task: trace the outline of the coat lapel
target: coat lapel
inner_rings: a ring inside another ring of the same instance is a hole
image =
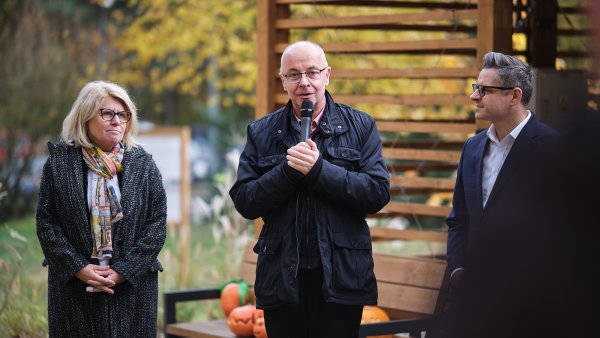
[[[131,166],[128,164],[135,161],[139,155],[139,151],[138,148],[133,148],[125,151],[122,163],[123,167],[123,171],[119,177],[119,188],[121,192],[121,205],[123,209],[123,219],[117,223],[117,224],[113,229],[113,245],[116,240],[122,238],[124,235],[123,225],[129,223],[131,218],[131,213],[134,203],[132,199],[139,195],[135,191],[136,184],[134,181],[136,176],[130,170]]]
[[[482,184],[483,159],[488,142],[488,139],[484,131],[482,131],[477,139],[474,145],[475,149],[474,153],[475,173],[475,194],[476,200],[472,210],[474,210],[473,214],[475,219],[479,218],[483,211]]]
[[[519,170],[519,166],[525,165],[528,161],[527,156],[535,146],[535,131],[536,121],[533,115],[524,127],[515,141],[501,169],[495,182],[487,202],[486,206],[492,204],[497,197],[508,183],[515,172]]]
[[[483,201],[482,184],[483,164],[483,160],[486,148],[489,142],[487,135],[479,144],[476,152],[477,156],[476,160],[477,160],[476,172],[477,202],[478,210],[483,210]]]
[[[64,179],[64,184],[69,186],[67,191],[74,192],[70,197],[70,203],[76,216],[73,220],[73,226],[75,230],[80,232],[80,236],[85,240],[86,245],[89,245],[90,255],[92,251],[92,239],[90,227],[89,212],[89,208],[87,202],[87,192],[85,189],[86,184],[80,184],[80,182],[85,182],[87,179],[87,172],[84,171],[84,165],[80,147],[68,147],[69,155],[69,163],[66,167],[70,172],[68,173],[69,179]]]

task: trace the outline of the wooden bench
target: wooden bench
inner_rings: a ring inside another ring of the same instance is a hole
[[[409,333],[411,337],[421,337],[421,332],[436,327],[436,323],[443,306],[446,292],[446,262],[440,259],[417,257],[409,257],[374,254],[375,272],[377,278],[379,294],[378,306],[385,310],[392,320],[388,322],[361,324],[359,338],[377,335],[397,333]],[[220,290],[216,288],[205,288],[164,293],[164,324],[166,337],[231,338],[237,337],[229,330],[225,319],[188,323],[176,323],[176,303],[181,302],[214,299],[220,298]],[[239,277],[243,279],[252,287],[255,279],[255,269],[257,256],[252,250],[252,245],[248,245],[245,250],[240,268]],[[434,332],[427,332],[427,338],[435,336]]]

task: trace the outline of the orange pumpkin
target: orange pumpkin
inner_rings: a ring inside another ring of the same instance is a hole
[[[254,323],[253,321],[254,313],[256,309],[255,305],[248,304],[238,307],[234,308],[229,315],[227,322],[228,326],[233,333],[237,336],[247,337],[253,335],[253,329]]]
[[[254,320],[253,333],[255,337],[256,338],[268,338],[264,319],[264,311],[261,309],[256,309],[255,313],[254,314]]]
[[[258,318],[255,322],[253,328],[253,333],[255,337],[256,338],[268,338],[267,331],[266,333],[266,328],[264,318]]]
[[[385,312],[384,310],[378,307],[374,306],[364,306],[363,309],[361,321],[361,324],[368,323],[374,323],[388,321],[390,320],[389,316]],[[392,335],[386,335],[382,336],[371,336],[367,338],[392,338]]]
[[[256,321],[256,319],[260,318],[264,318],[264,310],[260,309],[256,309],[254,314],[253,317],[254,321]]]
[[[234,280],[229,282],[222,287],[220,296],[221,306],[225,317],[228,317],[232,310],[237,307],[253,302],[253,295],[247,283],[242,280]]]

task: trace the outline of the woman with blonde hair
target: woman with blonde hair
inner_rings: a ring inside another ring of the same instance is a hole
[[[158,293],[158,272],[163,270],[157,258],[166,238],[166,197],[160,172],[152,158],[136,141],[137,121],[136,107],[124,88],[111,82],[93,81],[83,87],[64,121],[60,142],[48,142],[49,156],[43,170],[36,219],[38,237],[45,257],[43,265],[48,267],[48,320],[50,337],[156,337],[156,328]]]

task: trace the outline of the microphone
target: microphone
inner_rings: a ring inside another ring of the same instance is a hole
[[[300,114],[301,112],[301,141],[307,141],[310,135],[311,126],[313,110],[313,102],[309,100],[304,100],[301,105]]]

